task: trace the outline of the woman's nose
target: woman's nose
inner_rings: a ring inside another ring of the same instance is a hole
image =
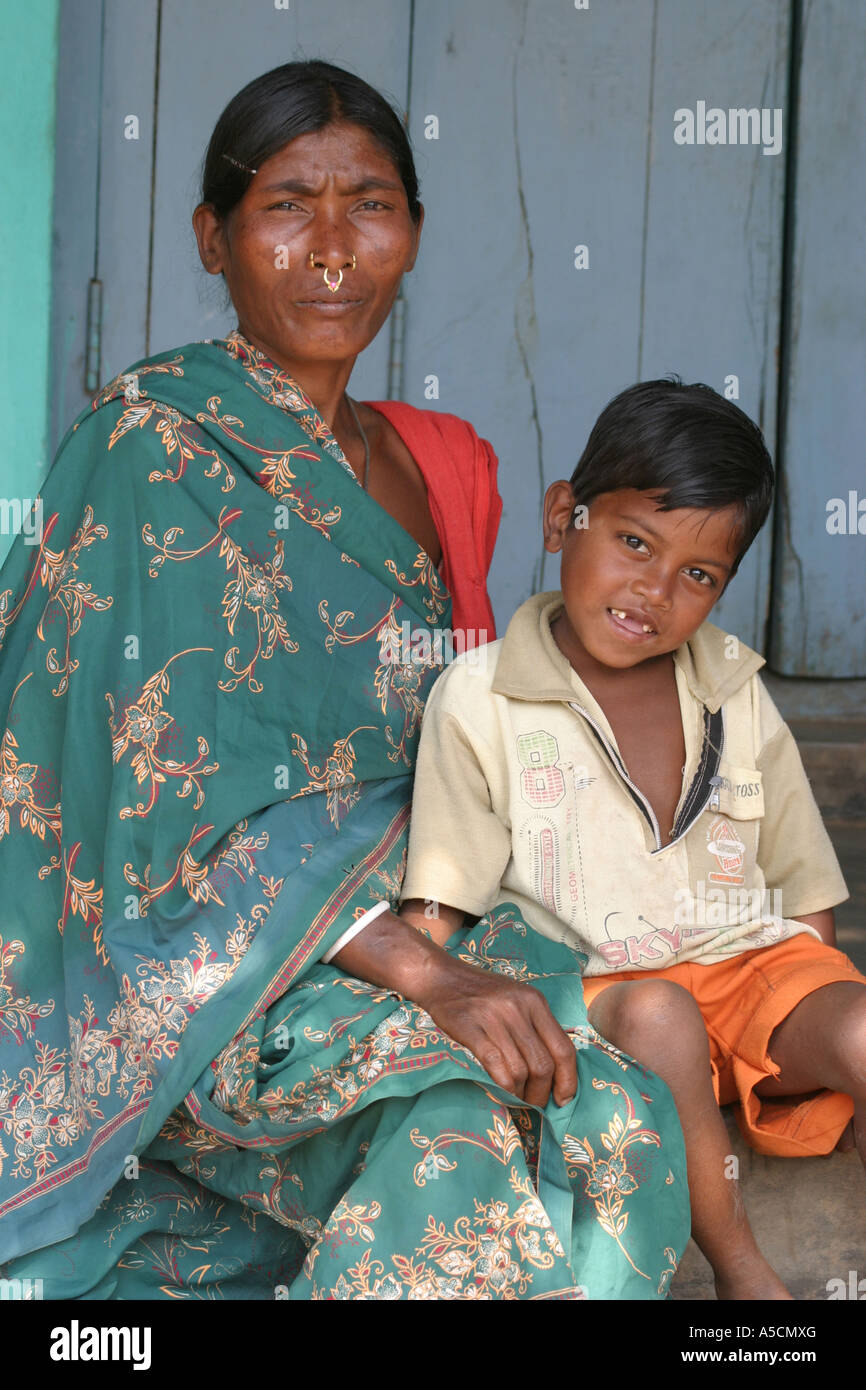
[[[316,219],[310,230],[308,264],[312,269],[327,269],[330,273],[351,267],[355,259],[352,230],[344,221],[333,215]]]

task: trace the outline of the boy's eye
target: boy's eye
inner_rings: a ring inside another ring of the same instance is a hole
[[[637,550],[641,547],[647,548],[645,542],[640,538],[633,535],[625,534],[620,537],[630,549]]]
[[[695,578],[699,583],[709,586],[715,586],[716,582],[715,578],[701,569],[696,567],[691,567],[686,572],[689,576]]]

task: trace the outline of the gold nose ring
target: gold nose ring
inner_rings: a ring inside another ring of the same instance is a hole
[[[343,267],[338,270],[336,280],[332,282],[329,278],[329,272],[327,267],[323,268],[323,278],[324,282],[331,291],[335,293],[341,286],[343,279]],[[316,267],[316,253],[311,251],[308,258],[311,270]],[[356,254],[352,254],[352,258],[351,267],[345,267],[355,270],[357,266]]]

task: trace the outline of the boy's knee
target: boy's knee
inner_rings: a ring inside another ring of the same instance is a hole
[[[623,982],[607,989],[598,996],[590,1013],[597,1030],[618,1046],[643,1061],[648,1055],[672,1054],[673,1049],[686,1048],[693,1057],[695,1047],[708,1051],[708,1037],[698,1005],[686,989],[669,980],[649,979],[645,981]]]
[[[853,996],[848,1007],[838,1011],[834,1027],[834,1041],[838,1054],[848,1066],[853,1077],[866,1086],[866,987],[860,987],[858,993]]]

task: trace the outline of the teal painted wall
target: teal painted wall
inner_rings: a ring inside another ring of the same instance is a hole
[[[0,419],[3,425],[0,453],[0,563],[14,540],[10,530],[14,513],[8,503],[35,498],[50,461],[47,456],[56,82],[59,0],[30,0],[25,4],[4,4],[0,9],[0,52],[3,56],[3,80],[0,84],[0,324]]]

